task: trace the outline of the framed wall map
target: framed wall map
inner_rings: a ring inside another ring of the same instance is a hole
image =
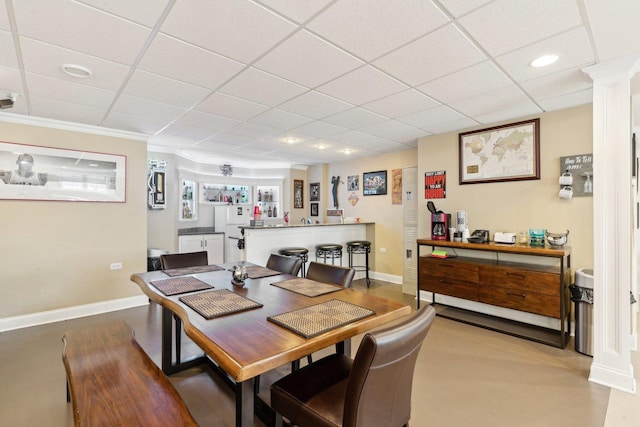
[[[539,132],[539,118],[531,120],[468,132],[459,134],[459,184],[466,184],[498,182],[517,180],[529,180],[540,179]]]

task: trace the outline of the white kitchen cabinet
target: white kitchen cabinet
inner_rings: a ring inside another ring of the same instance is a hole
[[[207,251],[208,260],[209,264],[224,263],[224,234],[198,234],[196,235],[185,235],[179,236],[179,252],[182,253],[190,252]]]

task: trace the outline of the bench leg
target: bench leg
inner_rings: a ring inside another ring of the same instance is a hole
[[[172,312],[168,309],[162,306],[162,369],[165,374],[169,375],[171,371],[172,365],[172,321],[173,317]]]
[[[254,423],[254,379],[250,379],[236,384],[236,427],[253,427]]]
[[[175,343],[176,361],[179,365],[181,358],[181,332],[182,328],[181,323],[181,319],[176,315],[174,315],[175,331]]]

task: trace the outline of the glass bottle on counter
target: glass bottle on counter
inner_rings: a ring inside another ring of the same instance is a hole
[[[262,195],[261,190],[258,190],[258,200],[259,202],[262,201]]]
[[[267,214],[268,217],[272,217],[273,215],[272,207],[270,206],[269,206]]]

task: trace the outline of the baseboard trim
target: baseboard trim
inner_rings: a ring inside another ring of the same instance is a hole
[[[370,271],[370,278],[390,282],[396,284],[402,284],[403,282],[403,277],[401,276],[387,274],[383,273],[373,272]]]
[[[591,366],[589,378],[589,381],[636,395],[636,382],[633,373],[633,367],[630,363],[628,370],[623,371],[611,368],[594,362]]]
[[[51,323],[120,310],[144,305],[148,304],[148,297],[141,295],[138,296],[106,301],[78,306],[71,307],[5,318],[0,318],[0,332],[2,332]]]

